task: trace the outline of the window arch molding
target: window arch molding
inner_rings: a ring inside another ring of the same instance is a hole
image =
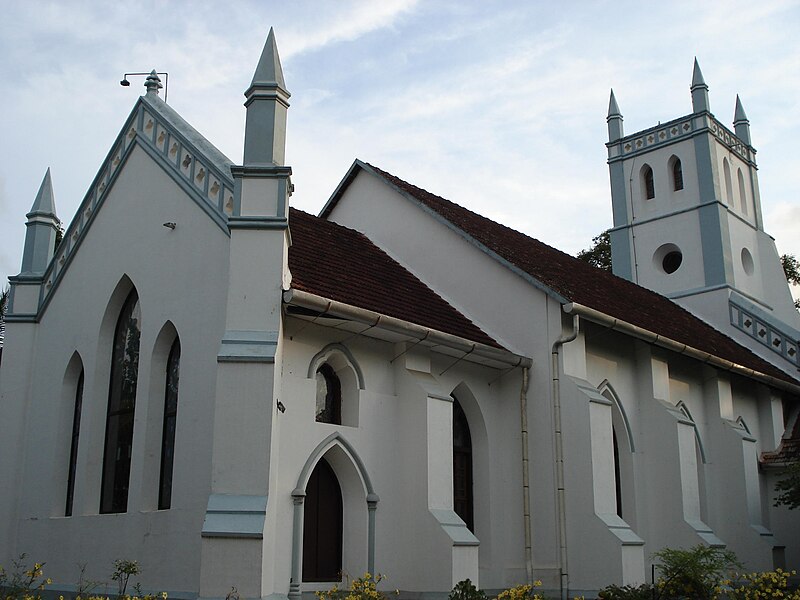
[[[367,547],[367,572],[375,572],[375,542],[376,512],[379,499],[363,461],[353,446],[340,432],[334,432],[319,442],[309,455],[298,476],[296,487],[291,493],[294,505],[291,564],[291,576],[289,598],[297,599],[301,597],[304,506],[307,485],[315,468],[323,457],[329,462],[337,476],[349,468],[351,473],[360,484],[360,489],[366,501],[368,514]],[[343,497],[346,493],[347,485],[342,485]],[[354,488],[351,477],[350,491]]]
[[[177,404],[172,412],[172,436],[165,438],[165,426],[167,422],[166,408],[168,385],[171,376],[178,375],[178,380],[183,361],[178,354],[178,373],[169,373],[169,362],[176,345],[181,349],[181,338],[172,320],[167,320],[161,327],[149,354],[150,362],[147,402],[147,408],[144,467],[141,506],[146,510],[166,509],[170,507],[174,485],[169,485],[169,492],[164,496],[165,474],[171,482],[175,463],[175,450],[179,445],[178,437],[180,413],[180,387],[174,390],[177,394]],[[165,464],[165,451],[172,460],[171,464]]]
[[[733,208],[734,206],[732,179],[730,164],[726,156],[723,159],[723,172],[725,189],[724,192],[724,201],[729,207]]]
[[[669,170],[673,191],[680,191],[684,189],[684,179],[681,159],[676,155],[672,155],[669,160],[668,163]]]
[[[333,407],[337,419],[318,418],[318,412],[315,407],[314,418],[319,422],[348,426],[358,426],[359,412],[359,392],[365,389],[363,371],[351,352],[347,347],[340,343],[333,343],[326,346],[315,355],[310,361],[307,374],[308,378],[317,381],[318,387],[323,380],[325,384],[325,396],[324,401],[327,408],[329,400],[337,406]],[[328,398],[332,394],[336,398]],[[318,389],[318,394],[322,392]]]
[[[108,390],[102,454],[102,467],[100,487],[100,513],[128,512],[131,465],[133,461],[133,447],[136,399],[138,392],[140,346],[142,326],[141,307],[137,290],[133,285],[125,286],[126,281],[122,280],[113,295],[126,287],[130,287],[115,316],[114,326],[103,347],[103,352],[110,357],[108,372]],[[106,317],[113,316],[110,302]]]
[[[619,417],[622,423],[626,441],[630,452],[636,452],[635,444],[631,426],[626,412],[624,406],[620,400],[618,395],[608,380],[604,380],[598,387],[598,392],[612,402]]]
[[[640,177],[642,197],[645,200],[650,200],[655,198],[655,188],[654,173],[652,167],[646,163],[640,168]]]
[[[618,516],[632,527],[636,526],[635,473],[633,455],[635,451],[634,437],[628,416],[618,394],[608,380],[604,380],[598,387],[598,391],[602,397],[611,403],[611,415],[613,450],[613,463],[615,482],[615,491],[616,511]]]
[[[352,353],[347,347],[340,343],[330,343],[313,356],[309,364],[307,376],[310,379],[315,378],[317,371],[322,364],[327,363],[337,363],[340,367],[346,365],[354,371],[358,389],[362,390],[366,389],[362,370]],[[333,365],[337,373],[340,369]]]
[[[679,401],[676,407],[691,424],[693,428],[698,449],[702,464],[706,464],[707,462],[704,446],[696,423],[687,405],[683,401]]]
[[[77,496],[75,490],[81,486],[77,486],[79,452],[84,457],[83,447],[87,442],[87,437],[80,439],[81,423],[84,410],[84,390],[86,386],[86,374],[83,361],[79,351],[75,350],[67,361],[62,382],[58,414],[58,426],[57,443],[54,447],[52,480],[57,483],[57,493],[53,493],[53,503],[51,510],[53,516],[71,516],[76,508],[74,501]]]

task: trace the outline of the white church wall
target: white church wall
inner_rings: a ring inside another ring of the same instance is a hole
[[[362,459],[377,494],[375,568],[388,576],[386,586],[412,591],[447,590],[464,575],[480,569],[480,585],[491,589],[522,582],[525,571],[522,548],[521,468],[518,407],[519,373],[512,373],[489,385],[499,372],[464,362],[452,365],[457,358],[432,354],[417,347],[389,362],[408,347],[338,332],[289,318],[286,333],[293,340],[286,344],[282,395],[287,411],[279,416],[282,470],[277,489],[271,492],[270,501],[278,503],[277,523],[291,523],[291,503],[285,500],[297,483],[297,476],[312,449],[333,432],[342,435]],[[359,391],[358,426],[334,425],[314,422],[315,380],[307,376],[311,358],[330,343],[341,339],[362,370],[365,388]],[[456,546],[438,516],[452,510],[452,392],[458,397],[468,417],[473,441],[473,468],[475,484],[475,527],[480,546]],[[344,569],[358,577],[366,568],[366,509],[364,488],[340,480],[346,504],[351,500],[362,507],[344,515],[361,522],[344,545]],[[289,566],[288,549],[275,563],[276,578],[288,588]],[[292,527],[284,525],[277,530],[281,538],[289,541]],[[303,583],[304,591],[326,586]],[[492,507],[520,506],[515,512]]]
[[[196,592],[199,561],[199,535],[208,492],[210,461],[209,440],[217,346],[208,340],[220,338],[223,329],[218,308],[224,301],[227,261],[227,236],[140,150],[135,148],[98,213],[36,327],[38,336],[30,364],[33,375],[27,384],[15,381],[22,373],[8,371],[14,360],[7,354],[4,358],[2,383],[4,404],[24,398],[28,413],[22,438],[26,448],[22,464],[3,464],[3,474],[16,470],[24,474],[17,488],[19,541],[16,547],[3,545],[2,565],[23,551],[34,560],[48,563],[48,575],[60,584],[77,580],[76,559],[87,563],[86,577],[107,581],[115,558],[139,560],[150,586],[176,592]],[[111,335],[131,283],[140,297],[142,327],[128,512],[121,514],[98,514],[111,348]],[[168,511],[156,511],[163,399],[149,396],[158,392],[158,369],[163,369],[163,348],[157,348],[157,338],[167,323],[172,323],[181,341],[182,349],[172,506]],[[75,398],[71,380],[64,381],[68,365],[77,350],[83,365],[85,377],[73,516],[63,517],[67,478],[64,462],[53,458],[69,454],[69,435],[58,429],[72,428],[72,410]],[[166,221],[178,223],[174,231],[161,226]],[[129,282],[112,297],[122,278]],[[56,439],[63,447],[52,446]]]

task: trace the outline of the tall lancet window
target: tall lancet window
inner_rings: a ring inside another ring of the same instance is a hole
[[[84,372],[81,370],[77,383],[75,396],[69,464],[66,501],[65,508],[65,516],[71,516],[73,511],[73,502],[76,470],[78,446],[80,429],[80,422],[82,407],[82,400],[84,384]]]
[[[654,199],[655,197],[654,176],[652,168],[648,165],[644,165],[642,169],[642,186],[645,199]]]
[[[179,367],[181,351],[180,341],[177,337],[172,345],[167,362],[166,371],[166,384],[162,441],[161,462],[158,509],[170,509],[172,486],[176,423],[178,400]]]
[[[135,290],[130,293],[123,306],[116,326],[113,345],[102,477],[100,513],[114,513],[125,512],[127,508],[133,435],[135,401],[137,386],[141,316],[138,296]]]
[[[672,163],[672,169],[673,189],[676,191],[682,190],[684,187],[683,179],[682,166],[680,159],[674,156]]]
[[[458,400],[453,398],[453,478],[454,510],[465,523],[470,531],[474,532],[473,485],[472,452],[471,436],[466,416]]]

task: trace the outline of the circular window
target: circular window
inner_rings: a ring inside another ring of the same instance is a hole
[[[748,276],[753,274],[754,270],[754,263],[753,258],[751,254],[747,248],[743,248],[741,252],[741,260],[743,268],[745,272]]]
[[[662,271],[666,274],[672,274],[680,268],[683,260],[683,256],[679,247],[671,243],[660,246],[655,252],[653,256],[653,263],[655,268]]]
[[[664,271],[668,274],[674,273],[681,266],[682,260],[682,253],[679,251],[671,251],[665,255],[662,261],[662,267]]]

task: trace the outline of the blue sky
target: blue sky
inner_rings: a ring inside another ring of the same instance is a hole
[[[779,251],[800,255],[800,151],[796,142],[800,136],[800,3],[779,0],[708,2],[653,2],[413,1],[250,1],[49,2],[13,0],[5,6],[0,31],[0,72],[4,85],[0,126],[0,277],[19,272],[25,218],[46,169],[51,168],[59,216],[68,223],[140,93],[144,78],[133,79],[129,89],[118,85],[124,71],[169,71],[169,103],[234,162],[241,161],[244,118],[243,97],[270,26],[274,27],[291,101],[286,155],[296,189],[292,205],[313,213],[319,210],[356,157],[572,254],[589,245],[592,237],[612,224],[605,145],[608,93],[613,86],[628,134],[691,112],[690,86],[693,57],[697,56],[710,89],[711,111],[732,129],[735,95],[740,94],[751,124],[758,163],[766,230],[776,238]]]

